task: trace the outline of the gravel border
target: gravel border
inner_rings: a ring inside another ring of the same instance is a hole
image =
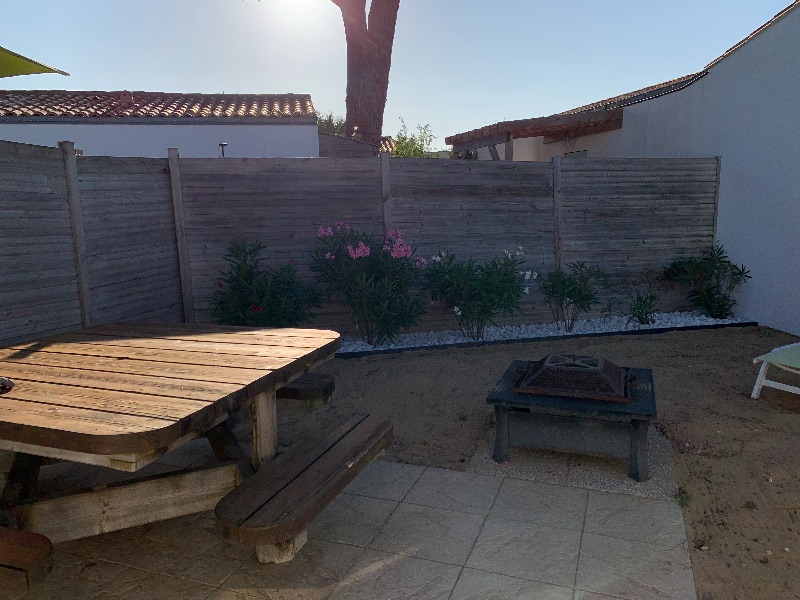
[[[637,335],[697,329],[713,329],[727,327],[746,327],[759,325],[756,321],[743,318],[714,319],[697,312],[656,313],[655,323],[648,325],[629,323],[626,317],[620,316],[583,320],[576,322],[572,332],[566,332],[553,323],[509,326],[486,327],[484,340],[477,341],[466,337],[457,330],[403,334],[399,335],[392,343],[373,346],[354,336],[342,336],[341,346],[335,355],[340,358],[355,358],[367,355],[393,353],[402,351],[459,347],[468,347],[534,341],[544,339],[561,339],[577,337],[617,335]]]

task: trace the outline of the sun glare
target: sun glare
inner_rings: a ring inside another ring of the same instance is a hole
[[[287,20],[317,20],[320,14],[326,12],[329,8],[330,0],[269,0],[274,7],[275,16],[283,18]]]

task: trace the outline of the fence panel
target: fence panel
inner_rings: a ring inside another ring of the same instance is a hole
[[[87,272],[90,287],[93,324],[133,319],[145,320],[182,321],[183,317],[173,214],[170,198],[170,184],[166,159],[94,157],[78,157],[78,179],[85,235]]]
[[[612,274],[640,273],[648,269],[657,269],[679,257],[688,257],[711,245],[714,240],[718,160],[711,159],[614,159],[566,160],[561,163],[562,181],[561,222],[564,264],[579,261],[602,266]]]
[[[0,342],[6,343],[71,329],[82,325],[64,166],[61,150],[0,141],[0,266]]]
[[[281,266],[293,260],[302,279],[311,280],[309,265],[319,226],[333,225],[337,219],[375,234],[383,232],[380,158],[354,159],[326,158],[317,159],[180,159],[180,168],[191,276],[196,318],[200,321],[212,319],[210,310],[215,281],[226,266],[223,257],[230,242],[238,239],[259,240],[265,245],[264,265]]]

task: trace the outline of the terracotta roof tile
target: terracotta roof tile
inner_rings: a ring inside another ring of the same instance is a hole
[[[132,92],[132,103],[126,102],[122,91],[104,91],[0,90],[0,117],[44,117],[107,118],[285,118],[317,117],[310,96],[306,94],[202,94],[196,93]]]

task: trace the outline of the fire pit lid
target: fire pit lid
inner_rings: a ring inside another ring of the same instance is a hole
[[[540,360],[530,362],[512,387],[512,391],[518,393],[621,402],[631,402],[630,394],[628,390],[627,371],[606,359],[586,356],[551,354]]]

